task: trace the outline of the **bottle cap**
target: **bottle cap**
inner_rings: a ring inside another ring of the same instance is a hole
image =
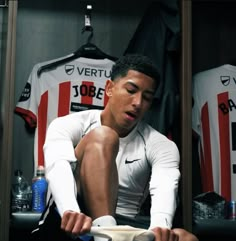
[[[45,174],[45,170],[43,165],[42,167],[41,165],[37,167],[37,175],[44,175]]]

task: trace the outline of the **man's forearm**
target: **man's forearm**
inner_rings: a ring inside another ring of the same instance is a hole
[[[80,212],[80,209],[77,202],[76,195],[77,197],[76,191],[76,187],[73,174],[71,168],[70,163],[67,161],[58,161],[58,162],[54,164],[54,165],[46,175],[49,184],[49,188],[53,195],[53,197],[57,206],[57,208],[61,216],[62,216],[64,212],[68,210],[73,211]]]

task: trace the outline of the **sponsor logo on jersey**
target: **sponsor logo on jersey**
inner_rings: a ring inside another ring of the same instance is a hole
[[[74,65],[65,65],[65,71],[67,75],[72,75],[74,71],[75,67]]]
[[[70,111],[74,112],[85,111],[83,110],[93,109],[97,109],[101,110],[105,108],[104,107],[95,105],[88,104],[84,104],[73,102],[71,102]]]
[[[31,92],[31,84],[27,82],[22,93],[20,97],[19,102],[23,102],[28,100],[30,98]]]
[[[127,159],[126,157],[125,164],[130,164],[140,160],[142,159],[127,160]]]
[[[91,68],[85,67],[87,68],[83,67],[84,68],[77,67],[77,68],[79,75],[82,75],[90,77],[94,77],[99,78],[97,77],[104,78],[110,78],[111,74],[111,70],[101,69]]]
[[[230,83],[230,76],[220,76],[221,82],[224,86],[228,86]]]

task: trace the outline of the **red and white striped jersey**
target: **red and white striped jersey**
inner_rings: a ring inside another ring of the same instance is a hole
[[[193,77],[193,98],[192,121],[193,130],[200,136],[199,148],[199,152],[202,182],[203,186],[203,191],[215,191],[227,200],[236,200],[236,67],[229,65],[222,65],[222,66],[197,73]]]
[[[30,127],[35,128],[34,155],[35,168],[39,165],[44,165],[43,146],[45,139],[46,130],[51,121],[57,117],[66,115],[75,112],[90,109],[103,109],[107,101],[107,97],[105,94],[105,86],[106,82],[110,77],[111,69],[114,62],[108,59],[90,59],[82,57],[68,63],[59,66],[52,70],[42,72],[40,76],[37,75],[37,72],[40,67],[46,64],[56,61],[54,60],[41,63],[35,65],[31,73],[15,109],[15,112],[21,115],[29,125]]]

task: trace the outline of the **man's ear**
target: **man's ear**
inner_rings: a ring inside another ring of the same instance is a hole
[[[112,96],[112,89],[114,85],[114,82],[111,80],[107,80],[106,83],[105,90],[106,94],[108,97]]]

